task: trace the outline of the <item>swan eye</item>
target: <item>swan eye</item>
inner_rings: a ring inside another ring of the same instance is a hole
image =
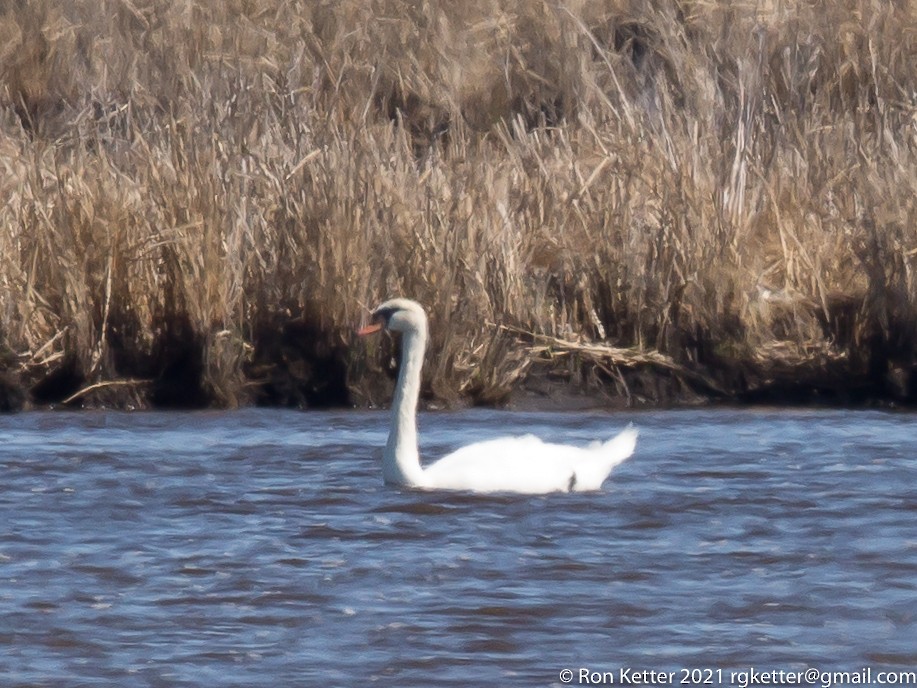
[[[382,322],[387,327],[390,319],[398,309],[390,307],[375,310],[372,315],[373,322]]]

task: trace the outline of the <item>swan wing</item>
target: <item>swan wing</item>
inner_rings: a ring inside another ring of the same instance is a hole
[[[433,489],[446,489],[479,492],[511,492],[535,494],[554,492],[598,490],[614,466],[627,458],[633,451],[636,439],[636,431],[630,428],[612,440],[586,448],[545,442],[532,435],[501,438],[467,445],[444,457],[424,470],[424,486]]]
[[[534,494],[568,490],[574,474],[571,465],[558,457],[552,461],[544,460],[551,446],[532,436],[502,438],[475,443],[461,448],[439,460],[424,470],[424,481],[430,488],[464,490],[476,492],[517,492]]]

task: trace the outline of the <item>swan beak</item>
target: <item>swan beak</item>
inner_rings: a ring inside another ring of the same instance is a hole
[[[375,322],[360,328],[356,332],[357,336],[361,337],[376,333],[383,329],[383,324],[380,322]]]

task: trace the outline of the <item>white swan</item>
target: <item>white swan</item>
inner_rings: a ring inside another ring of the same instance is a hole
[[[536,494],[559,492],[599,490],[613,468],[631,455],[635,447],[638,432],[630,426],[608,442],[595,442],[587,448],[546,443],[533,436],[509,437],[475,443],[459,449],[424,469],[420,466],[417,436],[416,415],[427,334],[427,318],[420,304],[407,299],[392,299],[381,304],[371,313],[371,324],[358,330],[357,335],[364,336],[385,329],[401,332],[403,337],[401,363],[392,408],[392,424],[383,456],[383,477],[386,484],[427,489],[458,490],[477,492],[510,492]]]

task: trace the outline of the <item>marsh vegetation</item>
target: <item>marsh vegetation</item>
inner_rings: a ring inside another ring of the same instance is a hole
[[[499,403],[525,384],[589,388],[634,404],[702,399],[913,403],[917,398],[917,12],[911,3],[880,0],[535,1],[283,0],[37,0],[6,3],[0,14],[0,403],[193,406],[259,403],[305,405],[382,402],[373,367],[390,367],[392,342],[372,351],[353,344],[351,331],[367,308],[392,295],[410,296],[428,306],[432,338],[425,378],[426,397],[450,403]]]

